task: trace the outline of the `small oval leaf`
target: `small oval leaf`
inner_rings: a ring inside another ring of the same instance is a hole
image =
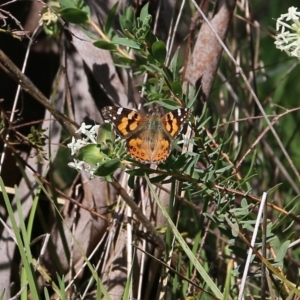
[[[63,8],[65,9],[60,10],[60,14],[63,19],[70,23],[79,24],[86,23],[88,20],[88,14],[85,12],[76,8]]]
[[[177,97],[181,99],[183,94],[182,89],[181,83],[178,81],[174,81],[172,84],[171,89],[172,87],[172,91],[175,95]]]
[[[140,18],[143,22],[147,16],[148,18],[149,12],[148,14],[149,3],[146,3],[142,8],[140,14]]]
[[[114,50],[116,49],[116,45],[113,44],[102,40],[99,40],[93,43],[94,45],[95,46],[102,49],[107,50]]]
[[[112,175],[121,165],[121,163],[119,159],[113,159],[106,162],[99,166],[95,172],[93,173],[97,176],[105,177],[106,176]]]
[[[90,164],[95,164],[100,162],[103,160],[104,156],[100,151],[99,146],[95,144],[91,144],[81,148],[77,157],[78,159],[86,162]]]
[[[154,177],[150,178],[150,182],[153,183],[160,183],[169,175],[161,175]]]
[[[119,3],[120,2],[116,2],[112,8],[111,8],[109,12],[105,23],[104,28],[105,33],[108,33],[111,29],[112,27],[113,29],[113,24],[116,13]]]
[[[133,40],[126,38],[124,38],[114,37],[111,42],[115,44],[121,45],[127,47],[139,50],[140,49],[140,45],[136,42]]]
[[[107,140],[113,142],[115,141],[115,135],[110,124],[104,123],[105,124],[101,124],[98,130],[97,143],[102,143],[106,144],[106,142]]]
[[[165,61],[166,55],[166,47],[164,42],[162,41],[156,41],[158,42],[154,42],[152,46],[152,50],[153,56],[159,63],[163,65]]]

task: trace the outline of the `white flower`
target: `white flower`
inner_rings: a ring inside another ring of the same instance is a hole
[[[67,144],[67,147],[71,149],[71,155],[75,154],[83,147],[90,144],[97,144],[97,140],[98,132],[100,126],[98,125],[93,125],[95,126],[89,125],[84,124],[86,123],[82,123],[80,127],[76,132],[76,133],[80,133],[85,135],[86,137],[81,139],[77,139],[77,141],[73,136],[71,143]]]
[[[73,162],[68,163],[68,166],[72,168],[77,170],[78,171],[84,171],[88,173],[89,173],[90,179],[92,179],[95,177],[94,172],[96,171],[100,164],[98,163],[94,164],[96,165],[91,165],[84,162],[85,161],[76,160],[78,159],[73,159]]]
[[[71,149],[71,155],[73,155],[77,153],[77,151],[78,151],[84,146],[88,145],[88,143],[84,140],[80,139],[76,140],[73,136],[72,138],[72,142],[68,144],[67,143],[67,147]]]
[[[67,144],[67,147],[71,149],[71,155],[77,154],[77,153],[81,148],[90,144],[97,144],[97,138],[100,125],[87,125],[83,122],[80,127],[76,132],[85,135],[86,137],[81,139],[77,139],[77,141],[73,136],[71,143]],[[91,179],[95,177],[94,173],[97,169],[99,167],[99,163],[97,163],[93,165],[91,165],[83,161],[78,160],[73,158],[73,162],[68,163],[68,166],[75,169],[79,171],[84,171],[89,173]]]
[[[95,126],[89,125],[87,125],[83,122],[80,127],[76,132],[77,133],[81,133],[85,135],[87,137],[83,139],[85,140],[83,141],[90,141],[90,142],[95,144],[97,143],[96,138],[97,140],[98,130],[100,126],[98,125],[93,125]]]
[[[77,170],[80,171],[82,170],[82,167],[84,163],[83,161],[79,161],[75,159],[72,160],[75,162],[72,162],[68,163],[68,166]]]
[[[288,13],[282,15],[277,19],[276,24],[276,30],[281,32],[276,36],[275,46],[279,49],[286,52],[288,55],[293,56],[300,58],[300,12],[297,12],[297,7],[291,7],[288,9]]]

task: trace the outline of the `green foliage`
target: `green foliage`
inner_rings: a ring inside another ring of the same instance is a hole
[[[91,13],[89,8],[83,0],[60,0],[57,2],[50,2],[51,10],[49,7],[42,9],[41,15],[40,24],[42,24],[44,30],[47,35],[58,37],[63,27],[59,19],[60,18],[67,22],[75,24],[79,24],[83,25],[91,18]]]
[[[141,48],[139,44],[135,41],[127,38],[117,37],[116,36],[110,41],[116,45],[127,47],[137,50],[140,50]]]
[[[90,9],[89,8],[85,3],[83,0],[75,0],[77,1],[71,0],[59,0],[60,6],[58,10],[58,12],[63,19],[68,22],[76,24],[81,24],[86,22],[90,19],[91,15]]]
[[[60,10],[60,14],[66,21],[70,23],[79,24],[84,23],[88,21],[88,15],[83,11],[79,9],[71,7],[69,7]]]
[[[64,276],[60,276],[57,272],[57,278],[51,278],[45,269],[40,264],[34,256],[31,250],[30,240],[31,242],[30,229],[26,228],[26,224],[22,213],[22,209],[17,189],[16,191],[18,219],[20,223],[19,228],[14,215],[12,206],[7,195],[4,184],[0,176],[0,186],[5,204],[9,215],[10,220],[12,223],[12,227],[10,231],[10,237],[14,239],[22,261],[22,269],[21,269],[23,281],[21,287],[21,291],[23,287],[22,299],[28,299],[28,296],[26,286],[29,285],[29,288],[32,299],[41,299],[39,289],[40,287],[36,279],[38,272],[49,285],[43,289],[45,299],[50,299],[49,290],[53,289],[59,299],[67,299],[68,295],[66,289]],[[108,293],[99,278],[95,269],[89,262],[86,256],[82,252],[82,257],[85,259],[94,279],[97,283],[97,291],[96,295],[98,298],[104,295],[107,300],[111,299]],[[32,218],[36,217],[34,211],[32,215]],[[41,184],[39,190],[44,189]],[[50,200],[49,194],[48,196]]]
[[[154,42],[152,46],[152,52],[154,59],[155,59],[162,65],[163,65],[166,58],[166,48],[165,43],[161,41],[156,41],[158,42]]]
[[[43,133],[47,130],[43,130],[37,129],[33,126],[31,126],[30,132],[26,138],[25,138],[28,142],[30,144],[37,150],[37,157],[39,162],[43,162],[43,160],[45,156],[45,151],[43,150],[43,146],[45,146],[45,142],[48,137]]]
[[[134,10],[130,5],[129,7],[125,7],[123,14],[120,15],[119,19],[121,28],[122,28],[123,33],[124,33],[129,35],[129,37],[133,38],[133,35],[129,33],[133,32],[133,29],[136,28],[136,19]]]
[[[23,264],[22,271],[24,274],[25,279],[23,283],[24,288],[28,282],[33,299],[39,299],[39,295],[36,278],[36,274],[33,271],[35,267],[34,260],[31,253],[30,248],[30,242],[27,236],[27,232],[24,220],[22,213],[22,209],[19,197],[17,199],[18,218],[20,221],[19,225],[21,230],[20,232],[10,201],[6,192],[4,183],[0,177],[0,185],[2,193],[6,208],[8,212],[9,217],[12,224],[12,229],[14,233],[14,240],[17,245]]]
[[[104,150],[103,153],[100,149],[100,146],[99,146],[95,144],[90,144],[81,148],[78,154],[78,159],[86,162],[90,164],[96,164],[105,160]]]
[[[102,177],[105,177],[113,174],[121,165],[120,160],[116,159],[113,159],[100,165],[94,173],[94,175]]]
[[[95,42],[94,41],[93,45],[99,48],[106,50],[116,50],[116,45],[112,44],[111,42],[107,42],[102,40],[99,40]]]

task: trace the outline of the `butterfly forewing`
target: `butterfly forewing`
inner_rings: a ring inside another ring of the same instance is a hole
[[[165,126],[165,130],[169,136],[173,139],[177,136],[182,129],[184,124],[187,122],[190,116],[190,112],[189,109],[185,108],[179,108],[177,109],[172,111],[168,113],[162,117],[162,122]]]
[[[133,110],[121,107],[106,106],[102,110],[103,117],[110,123],[113,124],[118,134],[122,138],[126,139],[139,130],[139,129],[148,119],[147,117]]]

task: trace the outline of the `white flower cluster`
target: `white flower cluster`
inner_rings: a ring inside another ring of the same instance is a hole
[[[80,127],[76,132],[76,133],[80,133],[85,135],[86,137],[81,139],[77,139],[77,141],[73,136],[71,143],[70,143],[66,146],[71,149],[71,155],[77,154],[78,152],[81,148],[90,144],[97,144],[97,139],[98,131],[100,126],[98,125],[87,125],[83,122]],[[90,178],[94,178],[93,172],[97,169],[99,165],[97,164],[92,166],[87,164],[83,161],[78,160],[73,158],[73,162],[68,163],[68,166],[77,170],[77,171],[81,171],[83,170],[90,173]]]
[[[276,29],[279,33],[277,34],[275,42],[276,48],[286,52],[288,55],[293,56],[300,58],[300,22],[299,20],[300,16],[300,12],[297,12],[297,8],[292,6],[288,9],[288,13],[281,15],[277,20],[276,25]]]
[[[77,153],[81,148],[92,143],[93,144],[97,144],[97,138],[98,132],[100,125],[96,125],[92,126],[93,125],[87,125],[83,122],[80,127],[76,132],[77,133],[85,134],[86,138],[76,140],[73,136],[72,138],[72,142],[67,145],[67,147],[71,149],[71,155],[73,155]]]

